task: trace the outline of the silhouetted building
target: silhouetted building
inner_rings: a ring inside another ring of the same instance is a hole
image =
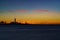
[[[16,20],[16,18],[14,18],[14,21],[9,24],[21,24],[23,23],[18,23]]]
[[[0,24],[5,24],[4,21],[1,21]]]
[[[3,21],[0,22],[0,24],[10,24],[8,25],[13,24],[17,25],[15,24],[20,25],[24,23],[18,23],[16,20],[16,18],[14,18],[14,21],[10,23],[7,23]],[[26,21],[25,24],[28,24]]]
[[[14,20],[14,21],[9,24],[17,24],[16,19],[15,17]]]
[[[16,17],[14,20],[14,23],[16,23]]]

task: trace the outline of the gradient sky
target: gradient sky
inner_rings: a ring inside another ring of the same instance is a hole
[[[17,22],[23,22],[24,24],[25,21],[29,23],[36,24],[46,23],[44,24],[48,23],[52,23],[50,24],[55,23],[60,23],[60,0],[0,0],[0,21],[4,21],[9,22],[13,21],[14,18],[17,18]]]

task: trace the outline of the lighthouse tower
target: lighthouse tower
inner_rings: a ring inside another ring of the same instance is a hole
[[[16,18],[14,18],[14,23],[16,23]]]

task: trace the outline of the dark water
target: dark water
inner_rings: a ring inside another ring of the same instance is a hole
[[[46,26],[39,25],[0,25],[0,40],[60,40],[60,26],[56,25],[55,26],[51,25],[47,25],[49,26],[45,25]]]

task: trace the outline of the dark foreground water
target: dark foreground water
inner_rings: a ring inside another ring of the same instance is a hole
[[[60,40],[60,26],[58,25],[0,25],[0,40]]]

